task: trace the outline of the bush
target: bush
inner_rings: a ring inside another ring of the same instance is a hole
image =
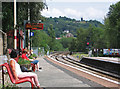
[[[36,54],[33,54],[29,57],[30,59],[37,58],[37,55]]]
[[[21,64],[19,65],[24,64],[31,64],[31,62],[29,60],[23,59],[20,57],[18,61],[18,64]]]
[[[30,56],[37,57],[37,55],[35,54],[33,54]]]

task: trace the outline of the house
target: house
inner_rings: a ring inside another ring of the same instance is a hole
[[[67,33],[65,36],[66,38],[73,37],[75,36],[71,33]]]
[[[56,38],[58,40],[62,38]]]
[[[69,33],[69,30],[64,30],[63,34],[64,33]]]

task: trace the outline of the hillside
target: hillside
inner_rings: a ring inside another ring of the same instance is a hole
[[[77,20],[65,17],[61,17],[61,16],[58,18],[54,17],[56,18],[49,17],[51,18],[45,18],[47,19],[43,22],[44,24],[44,31],[47,31],[48,28],[51,23],[53,26],[54,32],[55,30],[56,37],[60,37],[63,36],[65,31],[69,31],[71,33],[75,36],[76,36],[76,33],[77,29],[82,28],[86,29],[89,28],[90,25],[97,27],[103,28],[101,27],[103,27],[101,23],[99,21],[93,20],[87,21],[83,20],[83,18],[80,19],[82,20]]]

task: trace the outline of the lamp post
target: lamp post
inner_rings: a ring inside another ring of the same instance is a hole
[[[17,35],[16,24],[17,24],[16,21],[16,0],[14,0],[14,49],[17,49]]]
[[[30,51],[30,33],[31,29],[28,29],[28,48]],[[28,2],[29,7],[28,10],[28,21],[30,21],[30,16],[31,18],[30,14],[31,16],[30,11],[30,3]]]

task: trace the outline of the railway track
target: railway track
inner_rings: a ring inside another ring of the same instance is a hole
[[[58,61],[63,63],[74,67],[88,72],[94,74],[98,75],[102,77],[104,77],[113,81],[119,82],[120,80],[120,76],[119,75],[108,72],[105,71],[94,67],[92,67],[88,65],[80,63],[80,61],[74,59],[67,56],[69,52],[64,53],[61,52],[57,53],[56,53],[50,56]]]

